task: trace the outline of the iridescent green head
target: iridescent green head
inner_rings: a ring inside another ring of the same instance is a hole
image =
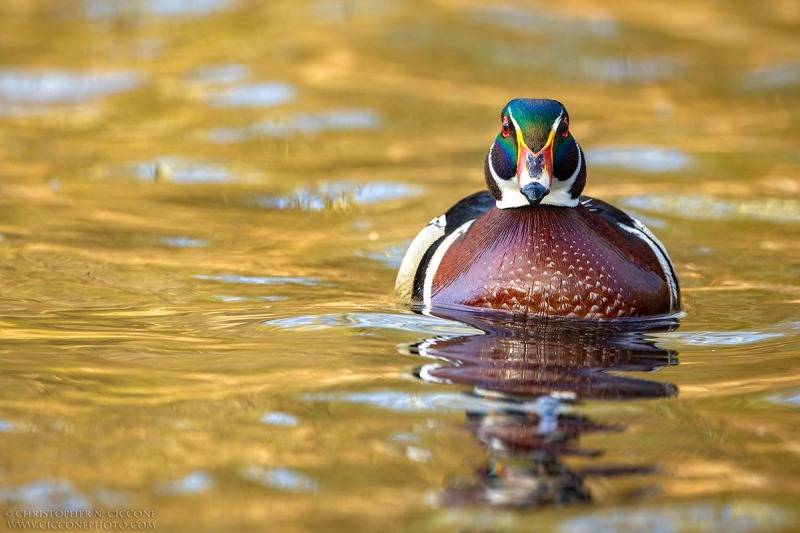
[[[490,149],[485,166],[485,177],[487,185],[499,208],[512,208],[542,205],[575,207],[585,184],[586,169],[582,151],[569,130],[569,117],[566,109],[559,101],[543,99],[515,99],[507,104],[501,113],[501,129]]]

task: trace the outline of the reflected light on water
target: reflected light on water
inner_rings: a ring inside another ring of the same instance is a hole
[[[322,133],[328,131],[369,130],[378,128],[382,121],[380,117],[375,111],[367,109],[334,109],[315,114],[301,113],[296,113],[282,120],[269,119],[241,128],[219,128],[212,130],[209,134],[209,139],[213,142],[222,144],[243,141],[259,137],[267,137],[286,138],[295,135],[308,135]]]
[[[702,220],[724,220],[747,219],[789,223],[800,223],[800,201],[792,198],[759,198],[732,200],[699,194],[659,194],[625,198],[622,203],[636,209],[673,215],[679,215],[684,218]]]
[[[641,146],[634,147],[617,147],[595,148],[586,152],[587,162],[593,166],[612,166],[621,167],[631,171],[646,172],[675,172],[687,169],[692,163],[692,158],[687,154],[676,149]]]
[[[789,89],[796,88],[800,83],[800,63],[794,62],[787,62],[757,68],[743,75],[739,81],[740,85],[747,90],[752,91],[758,91],[768,89]]]
[[[207,100],[211,105],[221,107],[272,107],[289,103],[295,99],[295,90],[292,85],[282,82],[263,82],[228,88],[208,96]]]
[[[487,450],[488,459],[472,486],[444,490],[439,499],[441,504],[458,505],[481,503],[503,506],[534,506],[591,501],[591,495],[582,482],[586,476],[612,476],[654,473],[655,465],[617,464],[598,464],[579,471],[568,468],[562,461],[567,456],[599,457],[601,451],[584,449],[576,444],[582,433],[620,431],[613,423],[599,423],[579,414],[579,406],[568,410],[565,404],[587,399],[626,400],[676,397],[678,388],[668,383],[618,376],[615,372],[651,372],[663,367],[677,364],[677,353],[660,347],[649,335],[675,330],[679,324],[674,320],[601,324],[576,324],[560,321],[510,322],[485,317],[476,313],[460,313],[447,318],[457,318],[482,331],[483,335],[439,336],[411,345],[408,352],[438,361],[421,367],[415,374],[425,381],[459,386],[494,404],[494,409],[474,409],[475,401],[462,401],[461,409],[466,413],[469,428]]]
[[[611,17],[597,18],[577,18],[564,16],[549,11],[541,6],[534,9],[510,6],[502,6],[473,8],[472,13],[473,17],[483,23],[496,24],[524,33],[539,32],[551,33],[566,32],[576,36],[587,36],[603,38],[611,38],[618,32],[619,26]]]
[[[61,479],[50,480],[46,479],[19,486],[5,486],[0,489],[0,503],[7,505],[24,505],[35,508],[43,508],[73,510],[86,510],[92,507],[87,497],[77,490],[69,480]]]
[[[136,11],[163,17],[191,17],[207,15],[235,6],[237,0],[83,0],[84,9],[87,16],[94,19],[104,19],[113,18]]]
[[[253,465],[244,467],[240,471],[240,476],[246,480],[270,488],[286,491],[295,492],[295,491],[313,493],[318,491],[318,484],[315,480],[304,475],[289,469],[281,467],[274,467],[266,468]]]
[[[0,3],[0,284],[3,288],[0,327],[0,504],[12,509],[155,508],[164,531],[458,531],[722,530],[730,532],[798,528],[798,396],[799,212],[800,11],[792,0],[710,2],[529,2],[353,0],[28,0]],[[483,164],[504,103],[515,97],[553,97],[565,103],[589,164],[588,193],[631,210],[652,226],[674,260],[687,306],[678,331],[669,323],[639,329],[524,326],[417,314],[392,302],[396,269],[411,238],[434,216],[483,186]]]
[[[722,533],[748,533],[758,531],[779,530],[789,522],[788,518],[780,508],[770,504],[743,499],[731,504],[721,504],[713,502],[700,502],[693,504],[681,504],[668,508],[649,507],[637,508],[621,508],[593,512],[581,517],[569,520],[559,529],[565,533],[593,533],[599,531],[695,531],[699,530]]]
[[[227,85],[236,83],[245,80],[249,75],[249,70],[244,65],[236,64],[215,64],[213,65],[206,65],[194,68],[187,75],[188,80],[195,82],[210,84],[222,84]]]
[[[295,427],[299,424],[297,417],[286,413],[278,412],[269,412],[271,413],[266,413],[260,417],[259,421],[264,424],[272,426]]]
[[[214,479],[212,475],[203,471],[195,471],[182,478],[162,483],[155,487],[155,492],[167,496],[178,496],[202,493],[211,489],[214,485]]]
[[[0,116],[42,112],[41,106],[89,104],[98,102],[101,97],[133,90],[142,85],[144,78],[142,74],[134,71],[112,71],[76,72],[65,70],[0,70]]]
[[[110,168],[106,170],[105,174],[111,177],[134,175],[137,179],[149,182],[164,182],[180,184],[221,183],[233,180],[234,176],[225,167],[216,164],[189,160],[185,158],[174,156],[164,156],[152,161],[138,163]]]
[[[404,184],[378,181],[363,183],[342,181],[338,182],[326,182],[314,187],[299,189],[287,196],[270,196],[258,197],[253,202],[260,206],[271,209],[311,211],[319,211],[345,209],[353,205],[368,205],[384,201],[406,198],[419,194],[419,189]]]

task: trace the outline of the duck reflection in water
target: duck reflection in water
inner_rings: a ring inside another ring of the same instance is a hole
[[[459,311],[439,316],[470,324],[484,333],[467,336],[431,338],[409,346],[410,352],[435,361],[417,368],[416,375],[424,381],[457,385],[480,402],[468,401],[467,417],[469,429],[488,450],[488,461],[478,471],[478,481],[467,487],[452,488],[439,495],[440,503],[446,505],[484,503],[503,506],[529,506],[590,501],[591,497],[584,485],[584,478],[591,475],[606,476],[653,472],[653,465],[606,465],[574,472],[561,461],[566,456],[600,457],[603,451],[582,449],[577,443],[582,432],[621,431],[621,426],[596,422],[573,412],[572,405],[582,400],[618,400],[675,397],[678,391],[673,384],[613,375],[608,371],[651,372],[665,366],[678,364],[677,353],[660,347],[650,335],[677,329],[677,319],[604,323],[576,323],[572,321],[507,322],[507,318]]]

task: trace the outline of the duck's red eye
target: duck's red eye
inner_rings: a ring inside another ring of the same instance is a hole
[[[503,117],[502,122],[502,134],[505,139],[509,136],[510,130],[509,122],[507,117]]]
[[[569,121],[568,117],[565,117],[562,124],[563,124],[562,129],[562,135],[563,137],[567,137],[569,133]]]

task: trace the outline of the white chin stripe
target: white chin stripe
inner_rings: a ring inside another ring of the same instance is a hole
[[[573,198],[569,192],[569,189],[564,189],[560,187],[558,189],[552,190],[548,195],[544,197],[540,203],[540,205],[558,206],[565,207],[573,207],[577,206],[579,202],[579,198]]]
[[[530,204],[529,200],[518,190],[508,190],[510,191],[503,190],[501,200],[496,201],[496,207],[500,209],[516,208],[521,207],[529,206]]]
[[[557,188],[559,189],[553,190],[546,196],[541,201],[539,205],[544,205],[566,207],[573,207],[577,206],[579,202],[579,198],[572,198],[568,189]],[[512,190],[502,190],[502,199],[496,202],[496,206],[500,209],[525,207],[531,205],[528,199],[516,188]]]
[[[568,188],[559,187],[553,190],[541,200],[540,205],[544,205],[566,207],[573,207],[577,206],[579,202],[579,198],[572,198]],[[505,189],[501,188],[502,196],[501,200],[496,201],[496,206],[501,209],[525,207],[531,205],[528,199],[522,194],[517,187]]]

